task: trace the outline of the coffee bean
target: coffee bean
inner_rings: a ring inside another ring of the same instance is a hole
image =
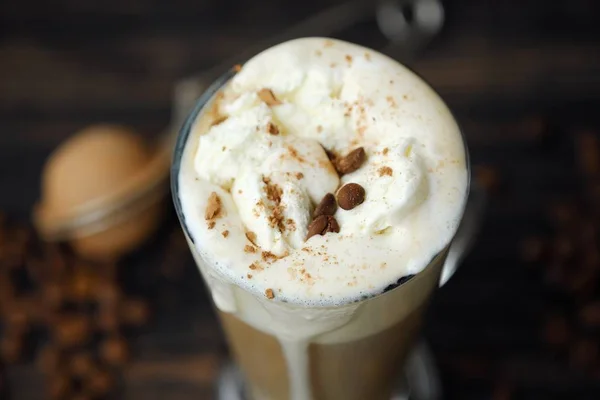
[[[140,326],[144,324],[148,321],[150,315],[150,311],[148,305],[144,301],[136,299],[126,301],[122,304],[120,309],[123,320],[125,324],[136,326]]]
[[[85,344],[90,340],[92,332],[90,321],[84,315],[70,315],[60,317],[53,328],[55,338],[58,344],[65,347],[72,347]]]
[[[23,351],[23,339],[21,336],[14,334],[10,334],[3,337],[0,341],[0,355],[3,361],[10,364],[20,361]]]
[[[363,147],[358,147],[360,148],[355,149],[343,157],[336,159],[335,167],[340,175],[348,174],[353,172],[359,169],[362,165],[366,159],[366,155],[365,151]]]
[[[93,371],[94,367],[94,362],[92,357],[90,353],[84,352],[80,352],[82,353],[77,353],[72,356],[69,363],[69,369],[73,376],[78,377],[82,377],[87,376]]]
[[[330,232],[338,233],[340,229],[339,225],[334,217],[329,215],[321,215],[313,220],[309,226],[307,235],[306,240],[315,235],[323,235]]]
[[[56,400],[68,398],[72,388],[72,384],[68,376],[61,374],[56,374],[56,371],[54,371],[55,375],[51,376],[47,385],[48,397],[53,400]]]
[[[84,381],[84,385],[94,397],[99,397],[106,396],[111,390],[114,384],[114,379],[108,371],[96,370],[90,374],[89,378]]]
[[[598,358],[598,343],[594,340],[586,338],[584,339],[580,339],[576,341],[571,345],[569,353],[569,361],[572,366],[581,369],[586,369],[594,366]]]
[[[53,346],[48,345],[41,349],[37,356],[36,363],[37,367],[43,372],[48,374],[54,372],[60,368],[63,362],[60,352]]]
[[[490,193],[496,193],[500,187],[501,183],[500,175],[497,170],[488,166],[480,165],[474,167],[474,171],[475,179],[478,183]]]
[[[529,237],[522,242],[521,247],[521,253],[522,259],[526,262],[536,262],[540,261],[543,255],[545,248],[545,244],[542,238],[538,237]]]
[[[580,168],[583,173],[590,175],[594,175],[600,173],[600,144],[596,132],[588,131],[584,132],[580,132],[577,136],[578,154],[577,153]]]
[[[365,191],[363,187],[358,184],[354,183],[348,183],[338,190],[337,197],[338,203],[341,208],[345,210],[350,210],[356,207],[364,202],[365,198]]]
[[[570,334],[570,330],[567,321],[565,317],[560,315],[553,315],[548,318],[545,325],[544,329],[543,334],[544,339],[547,344],[555,346],[563,346],[568,342]]]
[[[43,295],[44,306],[45,306],[51,309],[56,309],[60,308],[63,304],[64,300],[64,291],[62,287],[59,283],[54,282],[50,282],[45,284],[42,290],[43,290],[42,297]]]
[[[599,301],[588,304],[581,309],[579,313],[579,318],[582,323],[583,324],[590,327],[600,327],[600,303]]]
[[[128,359],[129,355],[128,348],[127,344],[125,340],[119,337],[113,337],[105,340],[100,346],[100,357],[106,362],[110,365],[114,365],[116,366],[123,365]]]
[[[71,279],[70,285],[68,293],[70,298],[77,302],[83,302],[88,300],[93,297],[93,292],[95,284],[93,274],[82,272],[76,272]]]
[[[327,193],[316,208],[313,214],[313,218],[316,218],[322,215],[334,215],[337,208],[337,204],[334,195],[330,193]]]
[[[510,400],[514,398],[514,389],[511,385],[506,382],[498,382],[495,387],[493,391],[492,400]]]
[[[114,284],[116,283],[106,280],[102,280],[95,285],[94,290],[95,297],[100,305],[113,306],[121,299],[122,295],[120,289]]]
[[[116,332],[119,328],[121,324],[119,317],[119,312],[114,307],[110,306],[102,306],[98,311],[98,315],[96,319],[97,325],[103,332],[111,333]]]

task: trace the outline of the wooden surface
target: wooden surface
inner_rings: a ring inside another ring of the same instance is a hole
[[[539,278],[526,270],[516,255],[519,241],[525,234],[542,228],[544,208],[551,199],[563,197],[574,189],[571,148],[563,144],[543,150],[530,135],[531,117],[545,115],[565,127],[597,126],[600,106],[600,41],[597,2],[580,0],[567,2],[448,0],[447,26],[431,46],[411,65],[448,101],[465,130],[473,163],[497,166],[505,183],[502,191],[491,200],[476,248],[450,283],[438,292],[425,331],[440,365],[448,399],[487,399],[499,379],[519,388],[519,398],[599,398],[598,382],[572,372],[549,355],[539,340],[539,324],[547,306]],[[177,80],[208,67],[334,1],[293,3],[271,0],[268,5],[251,1],[191,1],[109,0],[104,2],[11,0],[0,3],[0,208],[25,220],[39,195],[39,174],[45,157],[64,139],[89,123],[109,121],[131,125],[153,138],[169,123],[173,85]],[[200,279],[187,251],[164,255],[168,235],[178,228],[172,214],[158,238],[131,258],[128,279],[155,302],[157,314],[151,325],[133,339],[135,358],[125,370],[121,397],[129,399],[209,399],[219,364],[227,352]],[[42,379],[31,364],[8,368],[14,399],[41,399]],[[182,269],[184,278],[167,279],[158,272],[166,266]]]

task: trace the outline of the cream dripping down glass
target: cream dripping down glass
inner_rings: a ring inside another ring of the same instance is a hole
[[[174,202],[193,256],[210,291],[233,354],[248,383],[248,397],[257,400],[339,400],[389,399],[395,378],[419,330],[429,297],[438,285],[448,249],[463,216],[470,184],[468,158],[460,130],[445,102],[420,78],[396,61],[373,50],[342,41],[324,38],[301,38],[271,47],[221,77],[200,99],[181,132],[172,169]]]

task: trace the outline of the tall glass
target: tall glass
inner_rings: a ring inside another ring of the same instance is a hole
[[[434,290],[439,284],[444,265],[450,249],[450,244],[432,259],[428,266],[415,276],[401,277],[398,282],[382,294],[354,303],[334,307],[306,308],[282,303],[277,306],[283,313],[301,313],[308,310],[322,312],[353,310],[353,318],[342,327],[312,338],[306,347],[307,371],[298,371],[286,361],[289,357],[279,340],[269,333],[269,329],[250,325],[219,303],[218,291],[208,272],[211,268],[196,250],[203,243],[195,243],[188,228],[182,211],[178,178],[194,123],[204,110],[209,110],[214,96],[236,72],[229,71],[212,84],[200,98],[182,128],[176,146],[172,169],[172,191],[176,210],[192,253],[211,293],[232,353],[244,376],[249,392],[247,396],[255,400],[278,400],[293,399],[291,393],[296,393],[294,400],[299,400],[298,375],[305,375],[304,382],[311,386],[308,392],[316,400],[389,400],[397,377],[420,329],[424,312]],[[232,283],[226,289],[247,307],[264,308],[265,296],[257,296]],[[272,324],[277,324],[277,314],[271,314]],[[465,145],[466,165],[470,169]]]

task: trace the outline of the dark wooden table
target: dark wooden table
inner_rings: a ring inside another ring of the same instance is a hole
[[[450,104],[465,130],[474,164],[492,165],[500,171],[504,184],[498,195],[491,198],[477,246],[452,281],[441,290],[434,301],[425,332],[439,362],[448,399],[488,399],[497,383],[518,387],[518,398],[599,398],[598,381],[575,374],[551,357],[539,340],[539,325],[547,307],[539,277],[528,272],[517,255],[520,238],[544,227],[544,208],[550,200],[562,197],[575,190],[572,151],[567,145],[543,149],[531,134],[531,117],[547,115],[554,122],[572,128],[598,126],[600,103],[600,4],[591,0],[548,2],[535,0],[509,1],[447,0],[447,21],[443,32],[412,65]],[[128,124],[151,137],[160,133],[169,122],[173,84],[179,79],[202,70],[335,1],[291,3],[273,0],[263,3],[248,0],[163,2],[144,0],[89,2],[66,0],[6,0],[0,6],[0,207],[18,218],[27,219],[39,192],[39,176],[45,157],[65,138],[90,123],[109,121]],[[135,357],[124,373],[122,398],[136,399],[209,399],[220,362],[226,357],[226,349],[200,279],[189,256],[184,251],[166,261],[162,244],[177,225],[172,214],[154,243],[131,257],[131,280],[143,282],[140,289],[156,299],[156,318],[133,340]],[[41,399],[42,379],[31,364],[8,368],[14,399]],[[157,279],[157,260],[181,265],[186,279]]]

